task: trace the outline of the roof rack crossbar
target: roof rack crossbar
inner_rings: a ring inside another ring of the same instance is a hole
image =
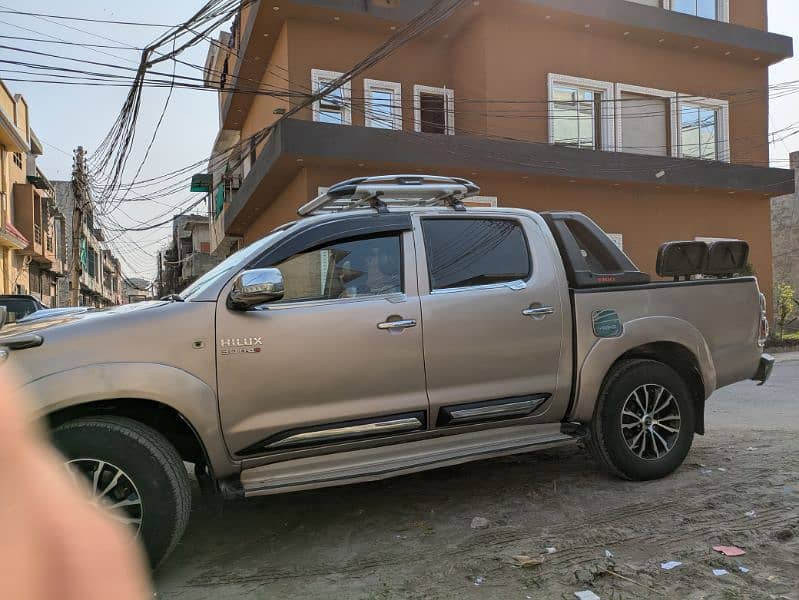
[[[356,178],[339,183],[331,187],[323,194],[299,208],[297,213],[301,216],[308,216],[321,212],[337,212],[358,209],[367,205],[381,213],[386,212],[390,206],[422,207],[444,205],[459,211],[465,210],[463,199],[479,194],[480,188],[471,181],[459,178],[424,175],[393,175],[387,176]]]

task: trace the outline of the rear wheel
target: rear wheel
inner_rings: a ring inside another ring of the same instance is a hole
[[[645,480],[661,478],[671,473],[681,465],[691,447],[695,428],[695,413],[690,391],[682,377],[670,367],[657,361],[633,359],[619,362],[608,375],[600,393],[591,427],[590,444],[595,455],[609,470],[626,479]]]
[[[52,435],[54,443],[64,456],[67,469],[74,477],[83,476],[88,482],[94,504],[109,509],[111,517],[129,526],[142,542],[152,566],[156,567],[174,548],[184,533],[188,520],[191,504],[190,484],[184,464],[174,447],[158,432],[134,420],[120,417],[90,417],[67,422],[55,429]]]

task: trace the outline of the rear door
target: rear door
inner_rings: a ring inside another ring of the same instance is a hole
[[[559,421],[565,413],[568,401],[571,321],[562,270],[555,261],[551,241],[541,230],[542,224],[521,213],[517,216],[471,213],[463,215],[452,214],[416,217],[415,226],[424,337],[425,366],[432,424],[441,427],[480,422],[533,417],[533,421]]]

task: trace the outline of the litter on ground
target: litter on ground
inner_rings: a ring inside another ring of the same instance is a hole
[[[589,590],[582,591],[576,592],[575,591],[574,595],[581,600],[600,600],[600,597],[593,592]]]
[[[712,549],[723,554],[730,557],[741,556],[747,553],[744,550],[738,547],[734,546],[714,546]]]
[[[678,561],[670,561],[661,564],[661,568],[665,570],[671,570],[677,567],[682,565],[682,563]]]
[[[729,572],[725,569],[713,569],[713,574],[716,576],[723,576],[729,574]]]

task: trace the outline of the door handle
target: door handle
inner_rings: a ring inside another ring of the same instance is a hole
[[[540,307],[531,307],[526,309],[521,312],[525,316],[536,318],[538,319],[543,318],[549,315],[553,315],[555,311],[553,307],[549,306],[544,306]]]
[[[391,331],[394,330],[398,330],[416,327],[417,325],[417,321],[413,319],[408,319],[406,320],[386,321],[377,325],[378,329]]]

